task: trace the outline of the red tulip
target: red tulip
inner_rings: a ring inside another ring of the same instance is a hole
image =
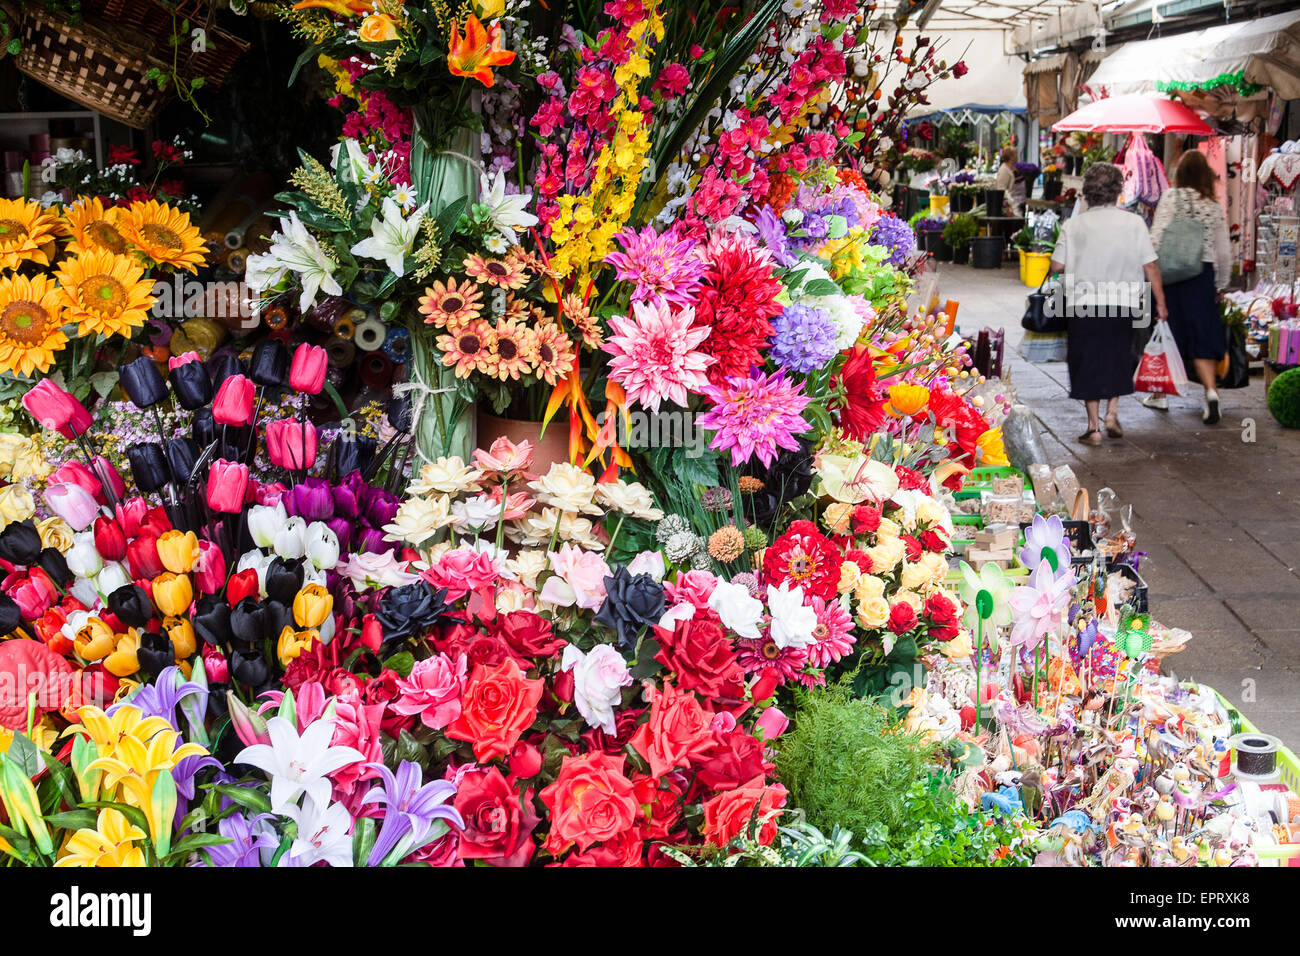
[[[511,774],[517,778],[526,779],[535,776],[540,772],[543,761],[543,756],[540,750],[534,745],[520,741],[511,752],[509,759],[509,767]]]
[[[249,480],[249,470],[246,465],[218,458],[210,467],[207,482],[206,495],[208,506],[214,511],[222,513],[236,514],[242,511]]]
[[[192,569],[197,589],[203,594],[217,594],[225,584],[227,566],[224,555],[219,547],[207,540],[199,539],[199,554]]]
[[[373,653],[378,653],[383,640],[382,626],[376,617],[372,614],[367,614],[363,619],[361,633],[361,643]]]
[[[131,540],[127,547],[127,565],[133,579],[153,579],[165,570],[157,551],[157,537],[143,534]]]
[[[769,699],[774,695],[779,682],[777,673],[772,668],[765,668],[753,686],[752,691],[752,699],[756,702],[761,702]]]
[[[297,391],[315,395],[322,390],[325,380],[327,368],[327,354],[324,348],[303,343],[296,348],[292,359],[289,376],[290,387]]]
[[[50,474],[47,480],[47,484],[65,483],[74,484],[82,488],[98,501],[103,504],[102,483],[94,473],[79,461],[69,460]]]
[[[139,531],[140,523],[148,513],[149,505],[144,498],[137,496],[119,502],[115,509],[117,520],[121,529],[127,537],[134,537]]]
[[[253,412],[256,387],[252,381],[240,374],[236,374],[223,381],[212,403],[213,418],[216,424],[234,426],[252,425],[253,421]]]
[[[318,443],[316,429],[310,422],[300,422],[290,419],[279,419],[266,425],[266,442],[268,455],[272,463],[279,467],[292,471],[299,471],[311,468],[315,463]]]
[[[93,524],[93,537],[96,550],[105,561],[121,561],[127,553],[127,538],[122,526],[116,521],[107,517],[101,516]]]
[[[23,395],[22,404],[32,417],[46,429],[59,432],[64,438],[71,440],[86,431],[92,422],[92,416],[75,397],[62,389],[49,379],[41,379],[35,386]]]
[[[164,507],[160,505],[148,509],[142,517],[137,530],[138,534],[160,537],[164,533],[174,529]]]
[[[260,592],[260,588],[257,570],[253,568],[248,568],[230,576],[227,586],[227,600],[229,605],[233,607],[246,597],[257,597]]]

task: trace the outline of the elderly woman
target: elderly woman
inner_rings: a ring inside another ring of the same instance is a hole
[[[1070,397],[1086,402],[1088,426],[1078,441],[1093,446],[1103,443],[1099,404],[1106,400],[1105,433],[1116,439],[1124,435],[1118,419],[1118,398],[1133,392],[1133,329],[1149,323],[1151,316],[1147,284],[1155,301],[1156,318],[1164,322],[1167,312],[1154,249],[1143,219],[1116,206],[1123,184],[1122,171],[1111,163],[1094,163],[1084,175],[1082,189],[1084,210],[1064,223],[1052,256],[1051,271],[1063,274],[1062,288],[1068,324],[1067,362],[1070,380]]]

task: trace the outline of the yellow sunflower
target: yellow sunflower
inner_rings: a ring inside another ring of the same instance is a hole
[[[126,239],[154,263],[171,265],[193,273],[205,261],[206,245],[197,227],[193,225],[188,215],[173,207],[153,200],[131,204],[121,219],[121,230]]]
[[[68,340],[62,330],[60,292],[50,276],[40,275],[30,278],[17,276],[0,278],[0,371],[16,372],[29,377],[35,369],[45,373],[53,364],[55,353],[63,348]]]
[[[29,260],[41,265],[48,265],[52,254],[55,235],[56,217],[54,213],[44,209],[39,202],[16,199],[0,199],[0,269],[15,269],[22,263]]]
[[[93,250],[104,250],[120,255],[127,254],[129,248],[119,229],[122,211],[120,207],[105,207],[99,198],[83,197],[73,204],[65,207],[60,224],[62,231],[71,238],[68,247],[68,253],[79,254]]]
[[[143,325],[154,302],[151,292],[153,281],[143,278],[144,267],[132,257],[99,250],[63,260],[57,275],[66,320],[79,322],[78,334],[84,336],[100,333],[107,337],[118,335],[130,336],[133,330]]]

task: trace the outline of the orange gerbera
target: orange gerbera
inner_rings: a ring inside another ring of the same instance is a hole
[[[500,27],[495,24],[487,30],[475,15],[471,14],[466,19],[464,38],[460,33],[456,23],[452,22],[447,58],[449,71],[454,75],[475,78],[488,87],[492,87],[494,83],[493,67],[510,64],[517,55],[512,51],[506,51],[500,48]]]
[[[917,414],[927,403],[929,399],[929,389],[922,385],[907,383],[900,383],[889,387],[888,391],[890,407],[900,416],[911,416]]]
[[[574,352],[571,341],[558,325],[548,323],[540,325],[533,330],[534,339],[536,374],[548,384],[553,385],[565,377],[573,365]]]
[[[65,320],[79,322],[78,335],[130,336],[135,329],[144,325],[154,301],[151,293],[153,281],[143,278],[144,267],[133,257],[97,250],[66,259],[61,263],[58,275],[62,305],[65,311]]]
[[[419,299],[418,311],[426,317],[426,323],[441,326],[450,331],[455,331],[480,317],[482,294],[474,283],[467,281],[459,283],[452,276],[445,284],[436,280],[425,291],[426,295]]]
[[[437,340],[438,347],[444,353],[443,360],[444,365],[455,368],[455,377],[466,378],[475,371],[490,375],[495,373],[497,358],[495,350],[496,344],[496,332],[486,320],[475,319],[453,333],[440,335]]]
[[[122,235],[142,254],[156,264],[167,264],[193,273],[205,262],[206,245],[197,227],[193,225],[188,214],[166,204],[150,200],[128,206],[121,222]]]
[[[98,198],[83,197],[73,204],[65,207],[60,224],[62,231],[71,237],[67,250],[74,255],[100,248],[121,256],[130,250],[118,227],[123,210],[119,207],[105,207]]]
[[[528,280],[523,267],[518,261],[507,259],[486,258],[478,255],[469,255],[465,261],[464,268],[466,273],[477,280],[495,287],[514,289],[522,288]]]
[[[63,332],[59,289],[48,275],[38,275],[32,278],[16,275],[0,279],[0,370],[29,376],[35,371],[47,372],[53,364],[55,354],[65,346],[68,340]]]
[[[532,372],[537,353],[536,340],[533,331],[525,325],[509,321],[498,321],[495,330],[496,376],[504,381],[506,378],[519,379],[522,375]]]
[[[48,265],[52,253],[57,221],[54,213],[43,208],[39,202],[27,200],[0,199],[0,269],[15,269],[24,261],[33,261],[40,265]]]

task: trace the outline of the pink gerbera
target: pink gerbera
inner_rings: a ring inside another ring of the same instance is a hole
[[[806,648],[790,646],[780,648],[770,636],[765,634],[761,639],[740,639],[735,642],[736,657],[746,674],[751,674],[770,667],[782,685],[791,680],[798,680],[800,673],[808,663],[808,654]]]
[[[755,368],[748,377],[728,377],[722,385],[706,385],[701,390],[715,405],[696,419],[697,425],[716,432],[710,447],[719,451],[730,450],[733,466],[742,465],[756,455],[765,466],[770,466],[779,448],[795,451],[799,446],[794,436],[808,430],[811,425],[800,414],[811,400],[802,391],[803,383],[793,384],[786,380],[784,370],[768,375]]]
[[[818,620],[813,632],[814,643],[807,647],[809,659],[814,667],[824,668],[844,657],[851,652],[855,642],[852,632],[853,623],[850,616],[837,600],[826,601],[819,597],[812,597],[811,604]]]
[[[710,333],[709,328],[693,326],[694,310],[688,306],[674,313],[663,300],[656,303],[632,302],[632,316],[613,316],[609,321],[613,334],[606,338],[603,349],[614,357],[610,365],[609,377],[623,386],[630,401],[657,411],[662,400],[667,399],[681,406],[688,404],[688,392],[698,392],[709,384],[704,370],[714,359],[696,349]]]
[[[706,265],[696,253],[696,244],[688,239],[680,239],[674,228],[660,234],[648,225],[639,232],[627,228],[614,237],[625,250],[608,254],[604,260],[615,267],[618,280],[635,282],[632,300],[689,305]]]

